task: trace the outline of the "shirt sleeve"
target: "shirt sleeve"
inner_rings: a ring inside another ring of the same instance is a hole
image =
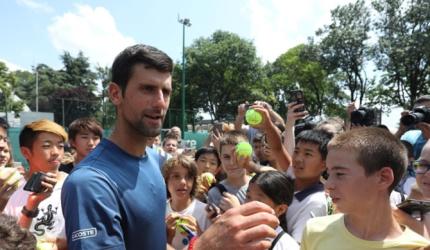
[[[91,168],[80,168],[73,172],[66,180],[62,189],[61,201],[64,216],[69,250],[78,249],[100,249],[104,248],[115,249],[125,249],[123,232],[121,226],[121,217],[116,186],[103,174]]]

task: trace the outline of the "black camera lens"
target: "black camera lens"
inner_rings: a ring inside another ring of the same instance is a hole
[[[422,106],[420,107],[414,108],[412,112],[410,114],[403,116],[400,120],[400,121],[403,125],[408,126],[414,125],[420,122],[423,122],[430,123],[430,109],[424,106]]]
[[[356,124],[365,125],[366,110],[360,109],[351,112],[351,122],[352,124]]]
[[[422,121],[424,117],[424,114],[420,113],[412,113],[407,115],[406,115],[401,118],[401,123],[406,126],[410,126],[418,123]]]

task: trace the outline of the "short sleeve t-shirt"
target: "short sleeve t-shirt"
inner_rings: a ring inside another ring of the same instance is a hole
[[[66,224],[66,232],[68,240],[68,249],[166,249],[165,211],[166,203],[166,188],[159,167],[158,154],[151,150],[147,150],[145,156],[137,157],[129,154],[107,139],[103,139],[99,144],[71,173],[64,183],[61,200]]]

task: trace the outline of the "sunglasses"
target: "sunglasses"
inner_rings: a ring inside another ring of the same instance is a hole
[[[421,162],[419,161],[415,161],[414,164],[415,173],[418,174],[425,174],[429,169],[430,171],[430,164]]]

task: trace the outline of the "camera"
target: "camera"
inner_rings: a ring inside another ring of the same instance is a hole
[[[424,107],[426,106],[421,106],[413,109],[413,110],[410,114],[403,116],[400,120],[400,121],[403,125],[408,126],[414,125],[420,122],[430,123],[430,108]]]
[[[371,108],[364,107],[360,107],[360,108],[352,112],[351,113],[350,118],[351,120],[351,124],[359,125],[364,126],[371,126],[376,125],[378,124],[377,113],[375,109]]]

